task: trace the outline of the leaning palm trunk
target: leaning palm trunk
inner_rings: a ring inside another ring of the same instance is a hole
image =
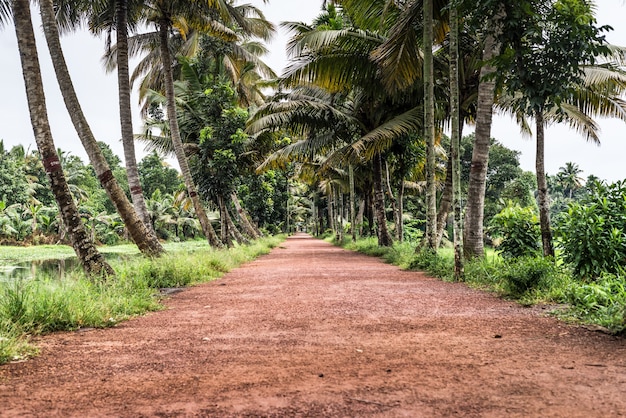
[[[225,204],[224,213],[225,217],[231,237],[235,239],[239,245],[249,244],[249,240],[245,238],[234,223]]]
[[[388,231],[385,213],[385,205],[384,192],[382,182],[382,157],[378,152],[374,157],[373,161],[374,191],[374,198],[375,214],[378,226],[378,242],[379,246],[392,246],[393,241]]]
[[[552,241],[552,235],[550,225],[549,206],[544,156],[545,152],[545,144],[544,125],[543,112],[539,110],[535,112],[537,137],[536,154],[536,172],[538,191],[538,200],[540,219],[540,224],[543,252],[544,256],[549,257],[554,257],[554,251]]]
[[[30,116],[35,138],[50,185],[52,191],[59,207],[60,214],[70,237],[71,244],[86,273],[93,276],[114,275],[114,271],[98,251],[87,233],[66,181],[53,140],[47,114],[43,85],[31,17],[29,0],[13,0],[11,4],[13,14],[18,45],[20,54]]]
[[[170,134],[173,147],[178,161],[188,194],[192,201],[196,215],[199,220],[204,234],[211,246],[219,248],[223,246],[215,232],[209,220],[196,189],[185,153],[180,134],[177,117],[172,66],[172,58],[170,54],[168,43],[168,22],[164,19],[159,25],[160,49],[165,83],[167,107],[167,117],[169,122]]]
[[[87,122],[77,97],[64,57],[60,42],[58,28],[56,22],[52,0],[41,0],[39,4],[46,39],[59,85],[68,111],[79,137],[102,186],[115,206],[132,238],[142,253],[152,256],[161,255],[164,251],[155,234],[150,232],[137,214],[114,177]]]
[[[241,205],[237,195],[234,191],[231,194],[231,200],[235,208],[241,225],[245,233],[253,239],[259,239],[262,235],[256,226],[250,221],[248,213],[245,210]]]
[[[116,28],[117,44],[117,71],[118,79],[120,119],[122,139],[127,176],[131,195],[132,202],[136,212],[146,227],[154,234],[151,224],[140,181],[136,158],[133,134],[133,128],[131,106],[131,93],[129,71],[128,38],[127,13],[127,0],[116,0],[116,20],[117,24]]]
[[[495,80],[484,78],[496,71],[493,66],[486,64],[481,68],[477,102],[475,135],[469,179],[468,194],[465,213],[464,244],[464,257],[469,258],[480,257],[484,256],[483,225],[486,179],[488,164],[495,86]],[[488,62],[495,56],[498,46],[494,35],[490,34],[486,36],[482,62]]]

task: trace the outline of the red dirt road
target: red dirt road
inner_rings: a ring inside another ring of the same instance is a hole
[[[444,283],[415,272],[406,272],[369,257],[345,251],[304,235],[295,235],[270,254],[229,273],[220,280],[183,291],[166,300],[168,309],[120,324],[116,328],[49,335],[39,340],[42,355],[30,361],[0,366],[0,417],[52,417],[365,417],[609,417],[626,415],[626,340],[564,324],[543,315],[540,309],[529,309],[459,284]]]

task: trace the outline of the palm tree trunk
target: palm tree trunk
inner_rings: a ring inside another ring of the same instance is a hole
[[[174,85],[172,69],[172,58],[169,50],[168,41],[168,34],[169,24],[165,19],[159,23],[160,49],[165,83],[167,106],[166,106],[171,138],[174,149],[189,197],[192,201],[196,215],[199,220],[204,234],[211,246],[219,248],[223,246],[212,226],[209,220],[196,189],[185,153],[181,138],[178,124],[175,100]]]
[[[359,205],[359,209],[357,215],[356,221],[359,226],[358,232],[359,236],[363,236],[363,228],[364,216],[367,199],[365,197],[360,201]]]
[[[475,135],[469,179],[468,194],[466,206],[464,235],[463,239],[464,245],[464,258],[484,257],[483,225],[486,179],[488,164],[495,86],[495,80],[484,78],[496,70],[493,66],[486,64],[481,68],[477,102],[477,111]],[[486,36],[482,62],[488,62],[495,56],[498,46],[494,35],[490,34]]]
[[[392,189],[389,166],[387,161],[385,161],[385,175],[387,191],[389,198],[392,210],[394,221],[395,238],[397,241],[401,241],[400,239],[398,226],[400,223],[401,215],[398,209],[397,201]]]
[[[437,232],[436,249],[440,246],[443,238],[443,234],[446,226],[453,198],[453,170],[452,147],[452,141],[451,143],[448,156],[449,156],[446,166],[446,179],[439,205],[439,210],[437,216]]]
[[[247,212],[241,205],[238,197],[236,193],[232,191],[231,196],[231,200],[235,207],[238,217],[243,228],[245,233],[249,236],[254,239],[258,239],[262,236],[261,232],[256,227],[250,220]]]
[[[378,228],[378,246],[392,246],[393,241],[388,231],[385,213],[385,203],[382,176],[382,158],[379,152],[373,157],[374,199],[375,212]]]
[[[47,114],[44,91],[30,10],[29,0],[13,0],[11,3],[26,92],[30,115],[35,138],[44,167],[50,182],[50,186],[58,205],[61,216],[70,236],[71,244],[86,273],[93,276],[114,275],[114,271],[97,249],[90,239],[76,206],[64,176],[61,164],[54,144]]]
[[[221,242],[225,244],[229,247],[233,247],[233,243],[231,239],[231,235],[230,226],[227,221],[227,216],[225,203],[222,195],[218,195],[217,199],[220,210],[220,226]]]
[[[452,126],[451,139],[451,152],[449,165],[453,167],[451,171],[452,177],[453,201],[454,221],[453,225],[454,259],[454,276],[457,281],[462,280],[464,273],[462,243],[462,217],[461,198],[460,175],[460,153],[461,123],[459,97],[459,59],[458,52],[459,30],[458,11],[456,6],[452,4],[451,0],[450,15],[450,84],[451,106],[451,122]]]
[[[543,112],[540,110],[535,113],[536,121],[537,146],[536,153],[536,171],[538,190],[538,199],[540,219],[540,226],[542,239],[543,253],[545,257],[554,257],[554,251],[552,241],[552,235],[550,225],[549,206],[546,175],[545,172],[545,146],[544,125]]]
[[[343,223],[344,219],[344,196],[342,192],[340,187],[338,187],[337,190],[338,197],[339,211],[340,216],[339,217],[339,242],[343,242],[344,238],[344,227]]]
[[[222,197],[222,201],[224,204],[224,214],[225,218],[228,228],[228,230],[231,235],[237,242],[237,243],[241,245],[249,243],[249,240],[244,237],[237,227],[233,221],[231,217],[224,199]]]
[[[351,163],[349,166],[349,176],[350,198],[350,211],[351,233],[351,238],[353,242],[356,242],[356,225],[355,204],[355,200],[356,196],[355,189],[354,168]]]
[[[453,169],[455,164],[453,154],[454,153],[452,139],[451,142],[449,152],[449,157],[446,166],[446,180],[440,201],[438,214],[437,215],[437,247],[438,249],[443,238],[443,233],[449,217],[450,210],[453,204],[454,192],[455,190],[453,186]],[[462,137],[462,126],[461,121],[462,119],[459,115],[459,138]],[[459,153],[460,151],[460,144],[459,146]]]
[[[52,0],[41,0],[39,4],[43,26],[48,46],[57,78],[66,106],[79,137],[101,184],[124,222],[132,238],[142,253],[152,256],[158,256],[165,251],[154,234],[149,231],[137,214],[114,177],[87,122],[77,97],[64,57],[60,42],[58,28],[56,22]]]
[[[405,190],[404,181],[401,181],[398,190],[398,213],[399,213],[397,228],[398,241],[403,243],[404,233],[403,221],[404,205],[404,198]]]
[[[131,93],[129,73],[128,38],[127,12],[128,4],[128,0],[116,0],[116,20],[117,24],[116,28],[117,44],[117,70],[118,80],[120,120],[126,170],[132,201],[136,212],[146,227],[154,234],[151,224],[140,181],[136,158],[133,131],[133,127],[131,105]]]
[[[426,229],[427,247],[431,249],[436,249],[437,220],[436,199],[435,168],[435,146],[434,123],[434,84],[433,61],[433,0],[423,0],[423,24],[424,72],[424,136],[427,146],[427,159],[426,170],[427,176],[426,181],[427,185],[426,196]]]

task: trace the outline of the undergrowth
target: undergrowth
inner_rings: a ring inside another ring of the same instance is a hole
[[[165,255],[156,259],[137,257],[110,261],[117,275],[105,282],[93,282],[79,272],[67,274],[63,279],[38,276],[30,279],[13,279],[0,282],[0,364],[30,356],[36,353],[36,348],[29,343],[30,336],[64,330],[74,330],[86,327],[109,327],[129,318],[162,308],[159,289],[186,286],[213,280],[241,264],[268,252],[284,240],[284,235],[260,239],[248,245],[222,250],[211,249],[205,244],[201,247],[170,247]]]

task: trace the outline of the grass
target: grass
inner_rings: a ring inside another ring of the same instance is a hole
[[[34,355],[38,350],[30,344],[30,337],[61,330],[73,330],[85,327],[105,328],[143,313],[161,309],[159,288],[181,287],[214,280],[232,269],[269,251],[284,240],[284,236],[264,238],[243,246],[220,250],[211,249],[205,242],[167,244],[167,254],[157,259],[149,259],[141,257],[125,257],[110,261],[117,275],[105,282],[93,282],[79,272],[68,273],[62,280],[48,277],[37,277],[30,279],[20,279],[0,282],[0,364]],[[118,254],[136,254],[136,248],[128,246],[116,246],[111,249]],[[45,254],[47,258],[52,253],[46,248],[36,255]],[[29,247],[38,252],[38,247]]]

